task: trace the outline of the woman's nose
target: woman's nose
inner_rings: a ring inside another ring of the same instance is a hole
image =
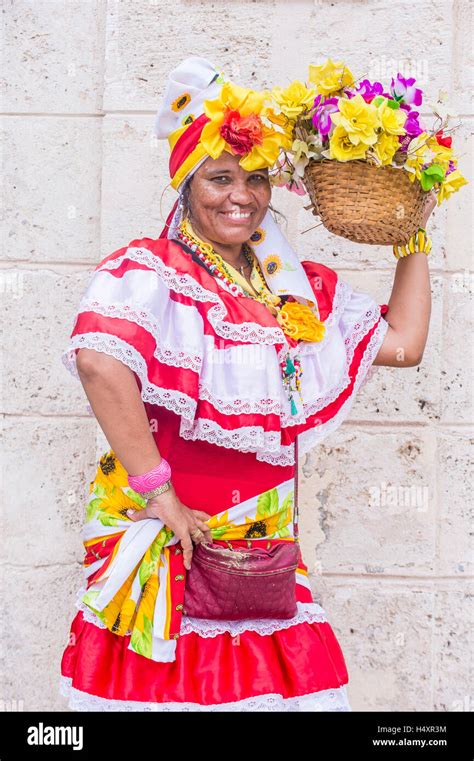
[[[229,198],[232,202],[237,204],[244,205],[252,202],[254,198],[251,191],[245,183],[241,183],[243,184],[235,185],[232,189]]]

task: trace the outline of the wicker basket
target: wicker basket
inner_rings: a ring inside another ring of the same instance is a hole
[[[388,166],[379,167],[364,160],[353,160],[345,162],[324,159],[320,161],[310,161],[305,172],[304,183],[313,205],[313,213],[319,216],[324,226],[332,233],[349,239],[355,242],[382,245],[399,245],[407,242],[422,223],[426,193],[422,189],[418,180],[411,182],[405,169]]]

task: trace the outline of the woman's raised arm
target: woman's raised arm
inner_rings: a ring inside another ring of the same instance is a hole
[[[396,367],[411,367],[420,364],[427,340],[431,310],[431,290],[428,259],[426,253],[416,252],[400,258],[397,263],[392,291],[388,305],[387,319],[389,326],[382,345],[372,364]],[[431,192],[426,198],[425,212],[422,226],[426,228],[427,221],[436,204],[436,196]]]

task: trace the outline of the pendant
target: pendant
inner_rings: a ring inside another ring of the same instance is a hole
[[[281,364],[283,383],[286,389],[290,405],[292,415],[298,414],[298,409],[294,397],[295,393],[298,392],[302,402],[300,379],[303,373],[299,356],[291,357],[289,350]]]

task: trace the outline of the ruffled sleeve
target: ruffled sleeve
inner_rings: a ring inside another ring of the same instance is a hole
[[[76,363],[77,353],[83,347],[111,355],[134,371],[143,401],[153,404],[163,404],[169,409],[192,417],[198,390],[199,375],[202,365],[204,336],[197,309],[190,315],[189,300],[184,296],[190,279],[169,266],[146,245],[146,240],[134,241],[103,259],[95,269],[80,302],[68,345],[62,355],[62,361],[73,376],[78,378]],[[181,289],[173,290],[173,281],[180,281]],[[168,243],[156,241],[158,248],[167,247]]]
[[[300,433],[301,453],[325,437],[346,418],[355,397],[381,345],[388,325],[382,315],[385,305],[378,305],[369,294],[356,292],[330,268],[311,262],[302,262],[315,294],[326,330],[323,341],[312,343],[287,339],[274,315],[261,303],[249,297],[237,297],[226,284],[216,278],[174,241],[148,238],[137,240],[105,257],[95,269],[80,302],[69,341],[61,357],[68,370],[77,377],[76,359],[79,348],[87,348],[113,356],[133,370],[149,415],[154,415],[154,405],[162,406],[180,416],[179,435],[187,440],[200,440],[226,448],[255,453],[257,459],[279,467],[294,464],[294,439]],[[301,360],[301,397],[291,404],[281,376],[287,356]]]

